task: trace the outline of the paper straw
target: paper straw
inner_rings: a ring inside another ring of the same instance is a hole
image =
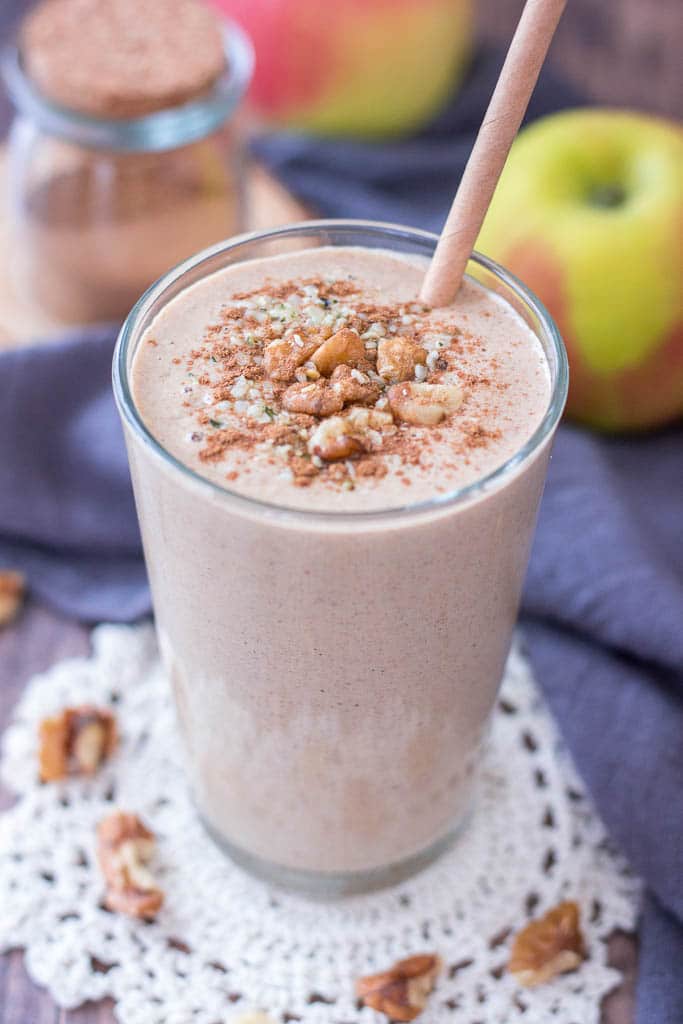
[[[419,299],[428,305],[438,307],[452,303],[457,295],[466,267],[514,139],[519,129],[559,20],[567,0],[527,0],[482,124],[423,283]]]

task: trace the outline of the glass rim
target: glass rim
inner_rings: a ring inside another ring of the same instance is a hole
[[[221,30],[226,61],[226,68],[206,93],[185,103],[168,107],[134,118],[109,118],[86,114],[52,101],[36,87],[25,72],[18,43],[15,39],[0,51],[0,73],[10,97],[17,110],[34,122],[46,133],[89,148],[102,148],[125,152],[158,152],[189,144],[209,135],[228,119],[249,86],[254,66],[254,50],[249,36],[236,22],[222,17]]]
[[[531,459],[553,433],[562,415],[568,392],[569,370],[566,350],[558,329],[544,305],[519,279],[487,256],[474,251],[470,259],[496,277],[519,297],[537,318],[549,340],[556,359],[556,371],[547,408],[535,431],[515,453],[490,472],[468,484],[426,499],[380,509],[339,511],[302,508],[255,498],[210,480],[184,463],[164,447],[145,424],[137,408],[131,391],[127,360],[131,345],[136,338],[138,322],[171,285],[177,282],[187,273],[216,256],[252,242],[338,230],[353,232],[363,231],[383,236],[426,242],[433,245],[439,240],[434,233],[393,223],[348,219],[322,219],[300,222],[270,229],[244,233],[205,249],[172,268],[148,288],[132,308],[120,330],[113,355],[112,378],[114,397],[123,421],[133,430],[133,434],[174,470],[194,484],[210,490],[247,510],[305,521],[357,523],[402,519],[445,510],[481,496],[515,476],[520,467]]]

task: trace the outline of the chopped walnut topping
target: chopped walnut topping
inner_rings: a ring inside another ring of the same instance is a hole
[[[344,404],[343,398],[328,381],[323,379],[313,382],[292,384],[285,392],[282,399],[283,407],[290,412],[303,413],[320,417],[327,417],[340,412]]]
[[[64,709],[59,715],[45,719],[41,722],[39,760],[41,780],[45,782],[56,781],[70,775],[92,775],[113,752],[118,742],[118,737],[115,718],[109,710],[88,705]]]
[[[403,1022],[414,1020],[426,1007],[428,998],[435,985],[436,979],[442,968],[442,960],[436,954],[421,954],[399,961],[386,971],[360,978],[356,984],[356,993],[365,1005],[385,1014],[392,1020]]]
[[[192,460],[197,459],[214,475],[225,461],[225,481],[234,482],[253,473],[253,481],[268,467],[295,486],[351,490],[363,478],[390,474],[409,486],[405,467],[420,466],[428,473],[436,473],[436,450],[442,451],[444,472],[456,469],[455,460],[470,466],[472,451],[501,439],[494,427],[495,402],[487,406],[488,392],[497,387],[492,359],[468,361],[468,351],[480,349],[480,340],[416,301],[384,302],[367,300],[362,285],[352,279],[317,276],[301,280],[266,280],[258,288],[234,294],[182,360],[183,372],[178,382],[182,408],[192,421],[186,436]],[[462,403],[465,390],[469,417],[453,425],[453,436],[445,452],[445,437],[437,426]],[[329,427],[320,421],[335,420]]]
[[[365,344],[356,331],[348,328],[343,328],[333,334],[316,349],[312,356],[312,360],[320,373],[324,376],[330,376],[336,367],[343,364],[353,367],[363,366],[367,360],[367,355]]]
[[[155,847],[154,835],[134,813],[115,812],[100,822],[97,830],[99,863],[106,882],[105,904],[109,909],[140,918],[154,917],[163,904],[163,894],[147,866],[153,855]]]
[[[437,424],[460,407],[463,399],[463,390],[457,385],[430,384],[412,381],[394,385],[388,390],[389,403],[394,414],[403,421],[415,425],[432,426]]]
[[[516,934],[513,945],[508,968],[521,986],[532,987],[545,983],[559,974],[576,970],[586,956],[584,940],[580,927],[580,911],[575,901],[564,901],[540,918],[533,921]]]
[[[311,454],[327,461],[334,461],[348,458],[365,450],[364,446],[360,438],[354,435],[353,427],[347,417],[333,416],[321,422],[311,436],[308,443],[308,449]]]
[[[415,343],[409,338],[400,336],[392,338],[385,338],[379,342],[377,352],[377,373],[391,383],[396,383],[413,379],[417,365],[425,365],[427,357],[427,351],[421,346]]]
[[[375,440],[382,441],[379,432],[394,428],[392,414],[388,411],[357,406],[353,406],[345,416],[334,416],[322,421],[310,437],[308,444],[309,453],[326,461],[333,461],[349,458],[362,452],[371,452],[375,446],[372,432],[375,432]]]
[[[309,337],[304,337],[298,334],[271,341],[265,348],[263,355],[265,372],[273,380],[289,382],[294,380],[297,369],[310,358],[320,344],[319,336]]]
[[[345,405],[357,402],[363,404],[372,404],[380,397],[380,387],[365,374],[356,369],[350,367],[346,364],[341,364],[334,369],[331,379],[334,390],[341,398]]]
[[[25,590],[25,578],[21,573],[9,570],[0,570],[0,627],[10,624],[17,616],[23,602]]]
[[[393,427],[393,416],[389,409],[366,408],[354,407],[348,410],[346,417],[347,421],[356,431],[368,430],[383,431]]]

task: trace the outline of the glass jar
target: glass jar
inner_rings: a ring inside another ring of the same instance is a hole
[[[17,46],[10,46],[2,56],[2,73],[18,113],[9,136],[9,210],[12,277],[17,294],[59,324],[77,324],[122,318],[139,295],[162,273],[194,252],[240,231],[244,222],[243,173],[239,137],[232,116],[250,82],[254,57],[249,38],[232,22],[223,29],[227,69],[208,92],[185,104],[129,120],[96,118],[56,105],[37,90],[25,74]]]

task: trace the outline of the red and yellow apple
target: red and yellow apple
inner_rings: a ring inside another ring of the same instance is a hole
[[[568,349],[571,375],[568,413],[578,420],[604,430],[642,429],[662,424],[683,413],[683,125],[640,114],[602,109],[580,109],[549,116],[524,129],[515,142],[476,246],[508,268],[537,294],[555,319]]]
[[[212,0],[220,10],[240,23],[251,36],[256,52],[256,67],[250,95],[257,112],[279,126],[318,133],[372,137],[407,132],[419,126],[438,110],[464,73],[472,43],[472,0],[246,0]]]

